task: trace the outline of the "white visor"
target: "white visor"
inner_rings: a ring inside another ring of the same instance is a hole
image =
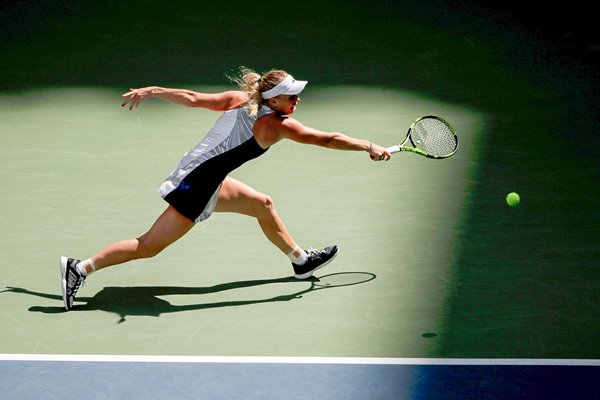
[[[262,98],[266,100],[280,95],[296,95],[302,92],[308,81],[299,81],[295,80],[292,76],[288,74],[286,78],[276,86],[271,89],[261,93],[262,94]]]

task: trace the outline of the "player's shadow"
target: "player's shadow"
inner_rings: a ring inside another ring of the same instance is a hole
[[[139,287],[105,287],[92,297],[76,297],[75,311],[103,311],[117,314],[119,318],[118,324],[124,322],[128,316],[150,316],[157,317],[162,314],[196,310],[249,305],[254,304],[288,301],[299,298],[315,289],[315,283],[319,282],[319,278],[313,277],[306,280],[299,280],[292,277],[232,282],[206,287],[145,286]],[[227,301],[181,305],[174,305],[158,296],[181,295],[205,295],[219,292],[267,285],[282,284],[282,283],[298,285],[298,289],[291,293],[263,299]],[[9,287],[1,292],[21,293],[62,302],[62,296],[54,294],[31,291],[27,289],[14,287]],[[28,311],[50,314],[62,313],[67,311],[62,306],[31,306]],[[372,277],[368,280],[375,279],[375,274],[365,273]],[[338,273],[335,275],[342,275],[345,273]]]

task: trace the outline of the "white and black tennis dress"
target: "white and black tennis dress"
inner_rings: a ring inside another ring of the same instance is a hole
[[[178,166],[160,187],[159,191],[162,197],[181,214],[195,222],[199,222],[208,218],[215,208],[220,187],[223,181],[229,173],[251,159],[257,158],[268,150],[259,146],[253,135],[253,126],[257,119],[275,111],[262,104],[256,116],[251,116],[245,106],[224,112],[202,141],[185,154]]]

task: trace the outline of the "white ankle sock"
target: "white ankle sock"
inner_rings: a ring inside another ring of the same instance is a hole
[[[307,253],[296,245],[293,250],[289,253],[287,254],[290,259],[293,263],[297,265],[301,265],[305,263],[307,260]],[[300,253],[297,257],[293,254],[297,252],[298,250]]]
[[[84,277],[86,277],[92,273],[95,272],[96,269],[94,261],[90,258],[89,259],[79,262],[76,267],[77,271]],[[85,267],[85,264],[89,265],[92,269],[92,271],[88,272],[87,271]]]

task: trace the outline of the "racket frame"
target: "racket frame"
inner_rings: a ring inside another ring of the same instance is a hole
[[[400,144],[394,145],[385,149],[391,154],[400,152],[405,151],[414,153],[433,159],[442,159],[447,158],[451,156],[455,153],[458,148],[458,138],[454,129],[450,123],[444,119],[440,117],[432,115],[428,115],[419,118],[412,123],[407,132],[405,140]],[[450,129],[454,136],[455,142],[455,146],[452,152],[448,154],[441,156],[435,156],[428,153],[422,150],[417,148],[412,140],[411,133],[414,126],[423,119],[435,119],[440,121]],[[410,142],[413,147],[405,145]]]

